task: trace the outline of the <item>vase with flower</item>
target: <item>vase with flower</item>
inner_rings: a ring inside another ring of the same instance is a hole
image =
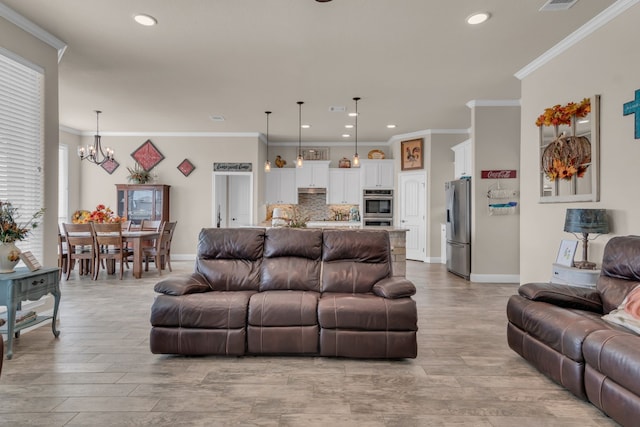
[[[20,255],[21,251],[15,245],[15,241],[21,241],[27,238],[33,229],[37,228],[38,224],[37,220],[43,216],[44,212],[44,208],[37,211],[27,220],[23,222],[18,221],[19,216],[18,209],[9,201],[0,201],[0,273],[10,273],[14,272],[15,267],[20,260]]]
[[[143,168],[136,162],[134,168],[126,167],[129,173],[128,178],[129,182],[132,182],[136,184],[145,184],[151,181],[152,179],[151,173]]]

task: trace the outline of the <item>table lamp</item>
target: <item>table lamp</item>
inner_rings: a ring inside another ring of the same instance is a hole
[[[575,267],[582,269],[596,269],[596,264],[588,261],[587,252],[588,254],[588,237],[590,233],[603,234],[609,233],[609,225],[606,213],[606,209],[567,209],[564,227],[564,231],[573,233],[579,239],[578,233],[582,233],[583,253],[582,260],[574,263]]]

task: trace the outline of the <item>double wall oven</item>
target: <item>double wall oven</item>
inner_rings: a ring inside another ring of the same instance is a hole
[[[393,190],[389,189],[363,189],[363,226],[393,226]]]

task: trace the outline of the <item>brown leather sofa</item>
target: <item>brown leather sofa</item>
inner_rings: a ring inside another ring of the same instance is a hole
[[[411,297],[415,292],[414,284],[402,277],[392,277],[389,237],[385,231],[272,228],[243,228],[239,229],[204,229],[200,231],[195,272],[187,277],[172,277],[157,283],[154,289],[158,294],[151,309],[150,349],[155,354],[215,355],[272,354],[337,356],[357,358],[415,358],[417,354],[417,313],[415,301]]]
[[[629,329],[602,319],[602,316],[618,308],[628,293],[640,284],[640,236],[613,237],[605,247],[601,272],[595,289],[547,283],[531,283],[520,286],[518,294],[510,297],[507,307],[508,324],[507,333],[509,346],[543,373],[581,398],[589,401],[623,426],[637,426],[640,421],[640,337]]]

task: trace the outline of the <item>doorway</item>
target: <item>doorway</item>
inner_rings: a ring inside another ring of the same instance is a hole
[[[400,223],[400,227],[407,229],[406,238],[406,258],[425,262],[427,258],[426,248],[427,236],[426,193],[426,171],[420,171],[418,172],[407,172],[399,174],[399,188],[400,192],[399,199],[400,205],[399,209]]]
[[[220,228],[232,228],[248,226],[252,225],[253,219],[253,211],[252,207],[253,193],[253,172],[213,172],[213,205],[212,209],[213,215],[213,226]]]

